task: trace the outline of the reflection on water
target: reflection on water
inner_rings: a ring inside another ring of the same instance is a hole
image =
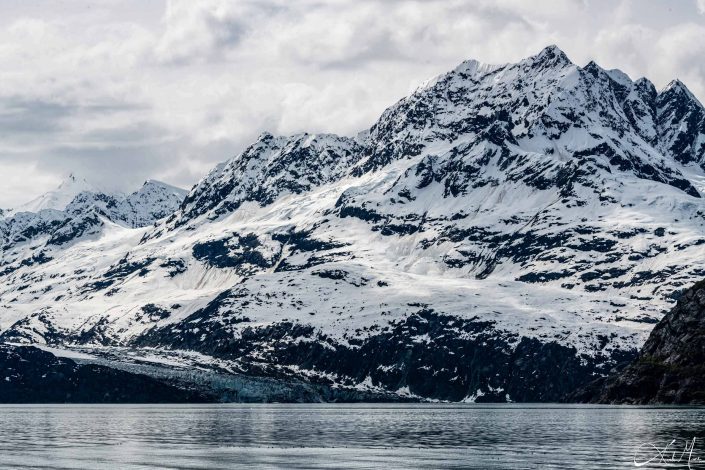
[[[687,459],[691,455],[691,468],[705,468],[705,462],[696,462],[698,455],[705,460],[705,408],[651,408],[537,405],[290,405],[80,406],[58,405],[54,406],[0,406],[0,468],[119,468],[136,469],[159,468],[199,469],[268,468],[558,468],[634,468],[635,451],[642,445],[637,461],[655,460],[644,468],[688,468]],[[685,443],[696,437],[694,452],[683,453]],[[674,438],[676,442],[664,453],[664,448]],[[680,463],[668,462],[675,457]]]

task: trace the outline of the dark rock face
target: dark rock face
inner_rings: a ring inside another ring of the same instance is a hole
[[[208,397],[175,387],[149,377],[96,365],[80,365],[70,359],[60,358],[34,347],[0,345],[0,403],[172,403],[213,401]]]
[[[84,286],[84,292],[90,292],[105,289],[135,273],[139,276],[144,277],[149,271],[148,267],[154,260],[154,258],[148,258],[136,260],[130,260],[128,252],[124,257],[106,271],[103,275],[101,279]],[[111,295],[109,290],[107,295]]]
[[[250,273],[259,269],[272,267],[278,256],[271,256],[261,251],[262,244],[254,233],[241,236],[234,232],[233,237],[216,240],[201,242],[194,245],[192,251],[194,258],[210,266],[221,268],[236,268],[239,272]]]
[[[683,293],[677,304],[655,327],[642,349],[637,359],[617,374],[596,382],[574,394],[571,398],[576,401],[600,403],[661,404],[705,404],[705,281],[700,281]]]
[[[331,376],[339,384],[350,388],[364,383],[393,394],[402,390],[416,398],[454,401],[495,402],[555,402],[599,375],[606,374],[615,363],[633,358],[634,351],[613,351],[610,357],[581,355],[573,348],[514,335],[495,329],[493,323],[474,319],[467,320],[440,314],[421,306],[419,311],[402,321],[391,323],[389,327],[373,331],[364,339],[350,338],[349,344],[341,343],[316,331],[309,326],[288,322],[282,322],[262,328],[251,327],[248,318],[233,314],[227,321],[229,328],[211,319],[220,306],[227,305],[234,293],[226,291],[204,309],[190,316],[180,323],[152,330],[134,342],[133,346],[196,350],[213,356],[236,361],[244,374],[285,379],[291,371],[308,371],[307,377],[313,384],[332,385]],[[209,339],[207,344],[200,339],[205,332]]]
[[[92,212],[85,216],[78,216],[69,219],[56,230],[52,234],[46,245],[63,245],[79,238],[83,236],[97,233],[104,224],[96,212]]]

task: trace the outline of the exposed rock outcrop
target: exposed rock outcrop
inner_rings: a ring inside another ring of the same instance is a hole
[[[705,404],[705,280],[697,283],[683,293],[677,304],[656,326],[640,352],[639,357],[620,372],[607,378],[599,380],[574,395],[571,399],[596,403],[657,404]]]

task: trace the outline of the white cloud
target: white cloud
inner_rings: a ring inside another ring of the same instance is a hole
[[[701,14],[705,14],[705,0],[696,0],[696,3],[698,10]]]
[[[133,0],[104,2],[92,9],[78,0],[60,8],[49,2],[42,8],[0,6],[0,169],[34,177],[31,195],[15,189],[0,191],[0,207],[8,206],[46,190],[59,174],[75,170],[128,188],[151,176],[189,187],[215,163],[233,155],[264,129],[283,134],[304,131],[352,134],[367,127],[388,106],[429,77],[447,70],[469,57],[496,63],[518,60],[556,42],[579,64],[594,59],[608,67],[619,67],[635,76],[645,75],[661,85],[678,75],[699,95],[705,95],[703,26],[691,21],[697,5],[655,3],[644,9],[642,2],[622,0],[616,9],[609,0],[480,0],[386,1],[364,0],[235,0],[144,2]]]
[[[155,49],[158,60],[165,62],[177,62],[183,60],[193,60],[202,61],[221,58],[220,53],[245,33],[246,27],[245,17],[254,12],[242,2],[228,2],[216,0],[204,0],[197,2],[178,0],[168,2],[163,22],[166,27]]]

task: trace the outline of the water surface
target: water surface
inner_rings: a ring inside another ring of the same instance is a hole
[[[527,468],[587,469],[636,468],[634,462],[654,461],[641,468],[687,468],[689,455],[691,468],[705,468],[705,409],[536,405],[356,405],[143,405],[139,406],[107,405],[0,406],[0,468],[103,469],[136,469],[333,468],[383,469],[430,468]],[[696,438],[694,451],[683,454],[685,443],[690,443]],[[677,439],[667,452],[663,450],[673,439]]]

